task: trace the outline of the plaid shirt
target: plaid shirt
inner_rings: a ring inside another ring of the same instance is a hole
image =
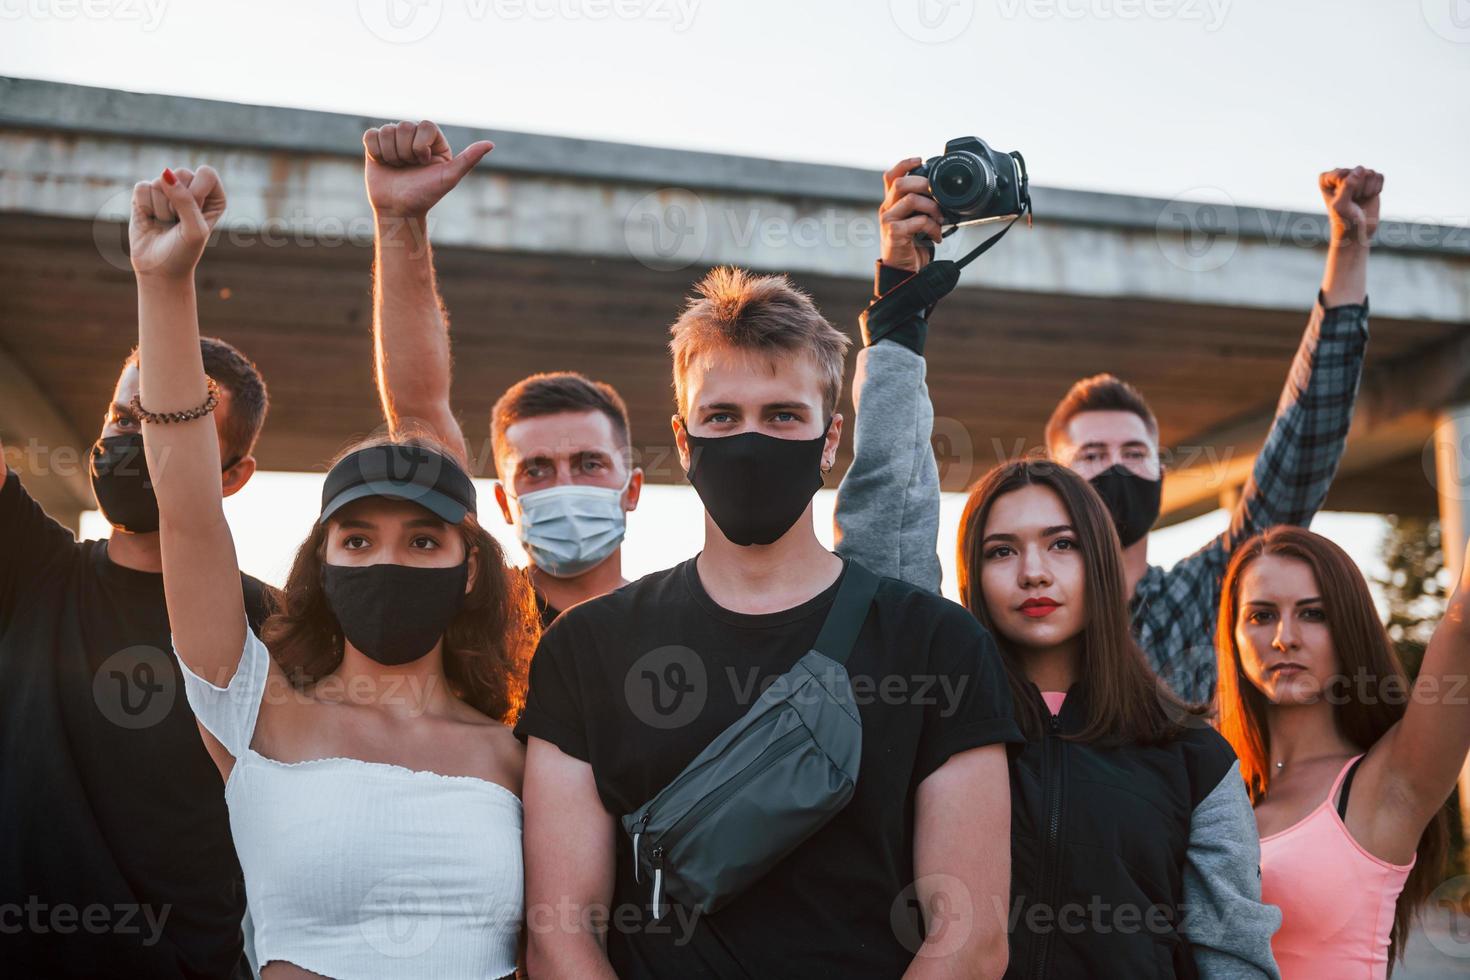
[[[1213,699],[1217,671],[1214,635],[1222,577],[1234,548],[1255,533],[1277,524],[1307,525],[1325,500],[1343,452],[1361,376],[1368,334],[1368,308],[1366,304],[1324,308],[1320,292],[1279,401],[1273,424],[1234,511],[1228,530],[1168,571],[1151,565],[1136,587],[1131,606],[1134,631],[1155,672],[1181,696],[1194,703]],[[878,572],[937,592],[940,587],[940,568],[932,549],[938,538],[940,492],[936,461],[929,439],[933,417],[922,355],[888,338],[860,352],[854,387],[854,460],[838,489],[835,516],[837,551]],[[880,267],[878,292],[882,292],[884,268]]]
[[[1136,636],[1157,674],[1185,700],[1205,703],[1213,699],[1217,674],[1214,638],[1223,577],[1234,548],[1253,535],[1277,524],[1307,526],[1324,502],[1344,450],[1362,370],[1368,334],[1368,305],[1346,305],[1324,310],[1320,293],[1284,387],[1272,426],[1225,532],[1167,571],[1151,565],[1137,585],[1130,607]]]

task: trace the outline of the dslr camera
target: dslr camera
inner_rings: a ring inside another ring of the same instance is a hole
[[[993,150],[981,139],[973,136],[948,140],[943,155],[930,158],[910,173],[929,178],[931,194],[940,206],[944,224],[956,226],[1018,215],[1030,207],[1028,176],[1022,155],[1015,151],[1004,153]]]

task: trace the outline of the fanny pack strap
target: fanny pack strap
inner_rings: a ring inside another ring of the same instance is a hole
[[[813,648],[839,664],[845,664],[867,615],[879,583],[877,575],[856,561],[848,560],[841,584]]]

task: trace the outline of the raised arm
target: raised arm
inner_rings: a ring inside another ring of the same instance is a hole
[[[1431,638],[1403,717],[1371,748],[1357,775],[1349,800],[1348,823],[1361,843],[1375,854],[1405,864],[1430,820],[1454,790],[1470,748],[1470,591],[1470,565],[1467,561],[1444,616]],[[1355,696],[1402,697],[1403,693],[1383,690],[1355,691]]]
[[[536,815],[525,824],[527,968],[532,977],[616,980],[607,956],[605,932],[589,929],[589,921],[609,922],[614,886],[616,822],[600,801],[591,765],[567,754],[551,742],[532,736],[528,741],[524,794],[526,813]]]
[[[49,516],[21,485],[19,472],[9,471],[3,460],[3,446],[0,446],[0,634],[11,624],[13,611],[24,608],[23,592],[28,583],[35,580],[37,569],[54,555],[77,547],[72,533]]]
[[[191,671],[212,683],[223,686],[233,677],[244,647],[246,619],[235,548],[222,508],[221,457],[213,415],[204,414],[189,421],[143,423],[145,453],[160,512],[160,540],[165,593],[176,651]],[[187,412],[205,404],[208,393],[201,355],[193,274],[210,234],[225,209],[225,196],[217,174],[206,165],[197,172],[165,170],[160,178],[135,185],[130,226],[130,254],[138,285],[139,311],[140,391],[138,402],[149,413]]]
[[[488,141],[475,142],[455,157],[439,127],[428,120],[416,124],[404,121],[364,133],[366,187],[375,217],[374,331],[376,380],[385,418],[394,433],[411,420],[427,427],[467,464],[466,442],[450,405],[451,357],[446,311],[436,285],[427,219],[429,210],[494,147]]]
[[[933,409],[925,381],[926,363],[923,354],[927,330],[925,317],[919,314],[876,343],[870,343],[865,317],[863,324],[864,349],[859,352],[853,384],[854,422],[854,458],[838,489],[834,520],[837,551],[879,573],[937,592],[942,582],[937,550],[940,486],[932,445]],[[874,292],[879,295],[920,269],[928,261],[929,251],[914,240],[921,233],[937,241],[941,234],[938,205],[927,193],[927,178],[906,175],[920,161],[916,157],[900,162],[884,174],[885,198],[880,208],[881,252]]]
[[[1331,236],[1322,285],[1322,305],[1328,308],[1367,303],[1367,266],[1371,239],[1378,227],[1380,216],[1380,195],[1385,180],[1381,174],[1363,167],[1335,169],[1319,175],[1319,188],[1327,205]]]
[[[1325,172],[1319,179],[1333,232],[1321,289],[1288,375],[1270,429],[1225,531],[1164,574],[1171,619],[1185,635],[1202,638],[1181,651],[1172,652],[1166,680],[1187,699],[1208,700],[1213,690],[1216,660],[1210,640],[1218,610],[1220,584],[1234,548],[1255,533],[1280,524],[1307,526],[1324,503],[1344,451],[1362,372],[1368,336],[1366,277],[1369,238],[1377,229],[1382,176],[1359,168]]]
[[[1222,543],[1226,561],[1233,546],[1267,527],[1284,524],[1306,526],[1324,503],[1343,453],[1361,377],[1368,335],[1366,285],[1369,239],[1377,230],[1383,177],[1374,171],[1359,168],[1329,171],[1318,177],[1332,231],[1320,294],[1286,380],[1273,423]]]

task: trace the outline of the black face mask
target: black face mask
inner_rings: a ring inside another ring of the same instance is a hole
[[[89,475],[92,488],[103,516],[112,527],[131,533],[151,533],[159,530],[160,520],[156,496],[149,476],[142,433],[128,433],[123,435],[102,437],[94,444],[89,459]],[[233,458],[222,467],[227,470],[240,460]]]
[[[157,502],[147,469],[142,433],[132,433],[99,438],[89,457],[89,473],[92,488],[103,516],[114,528],[133,533],[149,533],[159,530],[159,514]]]
[[[783,439],[752,431],[723,437],[699,437],[687,433],[691,464],[687,476],[714,522],[730,541],[741,546],[772,544],[786,533],[803,513],[817,489],[823,485],[820,463],[827,434],[808,440]]]
[[[322,565],[322,584],[327,601],[349,642],[366,656],[385,666],[405,665],[430,653],[462,606],[468,577],[468,560],[454,567],[429,568],[380,563],[366,566],[341,566],[326,564]]]
[[[1122,547],[1127,548],[1148,534],[1160,514],[1162,480],[1142,477],[1120,464],[1099,473],[1089,481],[1107,505],[1117,530]]]

